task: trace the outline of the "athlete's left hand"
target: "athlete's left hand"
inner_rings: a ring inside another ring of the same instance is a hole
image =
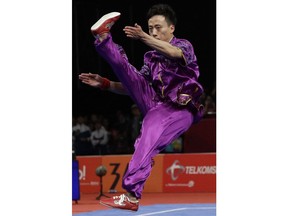
[[[123,30],[125,33],[127,37],[138,40],[139,39],[141,39],[145,33],[142,29],[142,27],[136,23],[135,24],[134,26],[125,26],[125,28]]]

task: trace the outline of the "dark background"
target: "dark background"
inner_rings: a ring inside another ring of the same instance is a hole
[[[205,92],[209,92],[215,87],[216,81],[216,1],[210,0],[206,0],[190,1],[188,7],[188,1],[174,0],[159,1],[159,0],[141,1],[123,0],[119,1],[113,0],[102,1],[96,0],[73,0],[72,5],[72,61],[73,59],[72,72],[73,88],[72,109],[73,117],[82,114],[87,115],[93,113],[108,115],[118,109],[129,112],[133,101],[127,96],[119,95],[93,88],[81,83],[78,79],[78,74],[86,72],[97,73],[112,80],[117,80],[110,67],[97,53],[93,46],[94,38],[90,31],[91,26],[103,15],[109,12],[116,11],[121,13],[121,17],[111,29],[114,41],[123,47],[131,63],[139,70],[143,64],[143,58],[144,54],[149,48],[139,41],[132,40],[127,38],[122,30],[125,25],[134,25],[135,22],[141,25],[143,30],[147,32],[147,26],[146,13],[151,6],[156,3],[166,3],[172,6],[176,13],[178,21],[174,35],[179,38],[185,38],[191,42],[197,57],[200,71],[199,81],[203,85]]]

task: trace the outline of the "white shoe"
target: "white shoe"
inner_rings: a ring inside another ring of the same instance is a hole
[[[115,22],[119,19],[121,14],[118,12],[112,12],[103,16],[91,27],[91,31],[94,36],[96,37],[96,36],[101,34],[110,32],[111,27],[113,26]]]

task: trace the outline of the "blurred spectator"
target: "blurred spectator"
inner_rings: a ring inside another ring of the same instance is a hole
[[[216,104],[216,81],[214,81],[214,84],[213,89],[212,89],[210,94],[213,99],[215,104]]]
[[[130,120],[129,115],[125,113],[121,110],[117,110],[116,113],[116,118],[111,122],[112,126],[111,130],[114,130],[116,137],[113,137],[113,140],[114,144],[117,143],[116,146],[121,146],[121,153],[124,154],[128,153],[127,150],[129,149],[129,145],[131,129],[131,124]],[[120,149],[119,151],[117,150],[120,155]],[[124,142],[126,146],[124,148]]]
[[[204,107],[205,115],[214,114],[216,113],[216,105],[213,99],[210,95],[207,95],[206,98],[204,105]]]
[[[86,123],[86,118],[83,116],[79,116],[76,120],[76,122],[74,126],[72,128],[72,133],[74,144],[74,148],[77,156],[78,155],[89,155],[91,151],[91,147],[90,138],[91,132],[90,128]]]
[[[92,151],[91,154],[96,155],[106,155],[107,153],[107,144],[109,139],[108,138],[108,132],[105,128],[101,123],[100,121],[96,121],[94,124],[94,129],[91,134],[90,140],[91,140],[92,147]]]
[[[121,110],[117,110],[116,113],[116,117],[114,122],[113,123],[113,127],[117,128],[123,132],[127,132],[129,130],[130,120],[129,115],[128,115]]]
[[[182,136],[179,137],[173,141],[172,142],[172,143],[165,148],[162,152],[165,153],[179,153],[183,152],[183,145],[184,145]]]
[[[112,128],[110,132],[111,132],[109,144],[110,150],[110,154],[129,154],[133,152],[134,151],[130,148],[129,147],[129,143],[126,135],[123,134],[123,131],[122,131],[117,128]]]

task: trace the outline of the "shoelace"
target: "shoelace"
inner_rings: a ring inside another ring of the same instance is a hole
[[[121,196],[113,196],[113,199],[121,199],[118,201],[116,201],[118,204],[123,205],[123,201],[125,200],[125,197],[129,202],[137,204],[139,201],[138,200],[134,201],[133,202],[130,198],[129,200],[129,197],[124,194],[119,195]]]
[[[123,205],[123,202],[126,196],[124,195],[126,194],[122,194],[119,196],[113,196],[113,199],[119,199],[120,197],[120,200],[116,202],[120,205]]]

